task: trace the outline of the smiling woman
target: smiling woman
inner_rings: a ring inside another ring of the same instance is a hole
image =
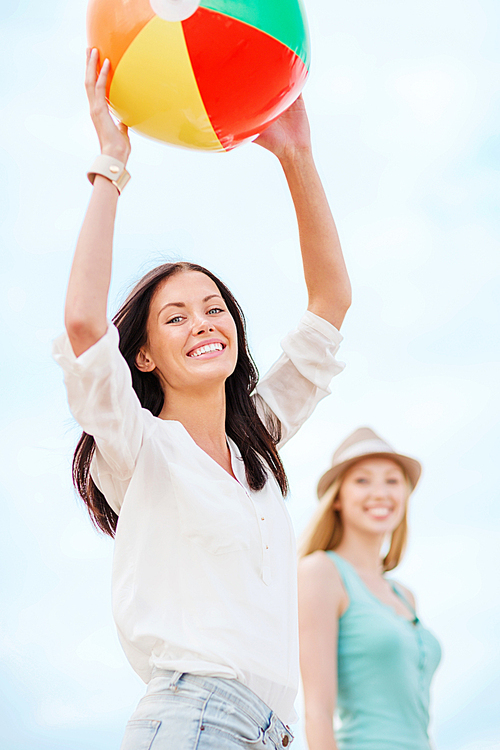
[[[289,485],[277,449],[292,437],[329,390],[330,379],[344,368],[335,356],[342,337],[338,331],[350,303],[350,287],[333,219],[312,157],[307,115],[301,98],[256,140],[280,160],[295,205],[309,306],[298,325],[282,342],[283,353],[261,382],[248,350],[243,313],[227,287],[207,269],[191,263],[167,263],[153,270],[139,282],[109,325],[106,314],[111,271],[114,222],[118,197],[129,178],[125,168],[131,148],[126,127],[113,123],[104,98],[109,65],[106,60],[97,76],[98,51],[88,51],[86,89],[102,152],[90,174],[93,192],[75,251],[65,306],[65,332],[54,344],[54,356],[63,368],[71,411],[84,431],[73,458],[74,482],[97,527],[115,538],[113,574],[113,612],[122,645],[133,668],[148,684],[147,692],[127,726],[121,750],[210,750],[285,747],[293,740],[286,723],[293,721],[298,679],[296,560],[293,530],[284,500]]]
[[[217,423],[221,406],[225,417],[225,434],[233,440],[240,450],[249,486],[256,491],[262,489],[267,478],[261,459],[268,464],[283,494],[287,492],[287,480],[276,446],[281,436],[281,424],[268,413],[264,423],[257,412],[256,401],[250,397],[257,384],[258,375],[248,348],[243,312],[227,287],[209,271],[193,263],[165,263],[152,270],[135,287],[113,320],[119,334],[119,349],[130,369],[133,387],[143,407],[162,420],[178,420],[192,434],[197,434],[197,444],[202,446],[205,433],[209,435],[211,426]],[[77,447],[73,467],[75,484],[97,527],[114,537],[118,516],[91,477],[91,462],[97,443],[92,435],[84,433]],[[209,454],[231,475],[232,469],[227,447],[218,454],[213,444]],[[214,400],[212,392],[214,387],[220,391],[220,401]],[[221,336],[219,343],[213,343],[214,334]],[[205,414],[205,397],[208,402]],[[202,424],[206,415],[208,423]]]
[[[360,428],[347,438],[334,453],[332,465],[318,483],[319,507],[304,535],[299,566],[299,616],[302,671],[309,750],[385,750],[403,747],[407,750],[431,750],[428,734],[430,684],[440,659],[440,647],[435,637],[423,627],[416,613],[413,595],[402,586],[385,578],[385,573],[398,565],[406,545],[408,500],[420,477],[421,467],[416,460],[397,452],[369,428]],[[340,719],[341,725],[334,734],[334,714]],[[388,538],[390,547],[382,557],[381,549]]]

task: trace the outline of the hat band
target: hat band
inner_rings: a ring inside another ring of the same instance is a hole
[[[353,458],[366,455],[378,453],[396,453],[388,444],[381,440],[365,440],[357,443],[349,447],[338,456],[336,458],[334,465],[337,465]]]

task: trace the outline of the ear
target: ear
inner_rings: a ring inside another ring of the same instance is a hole
[[[156,367],[154,362],[151,358],[145,346],[141,348],[136,357],[135,362],[136,367],[142,372],[152,372]]]

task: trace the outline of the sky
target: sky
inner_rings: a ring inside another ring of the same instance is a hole
[[[304,94],[312,129],[314,153],[338,226],[353,286],[353,303],[342,329],[341,357],[347,366],[311,419],[282,452],[292,489],[289,507],[298,534],[315,506],[315,487],[337,444],[358,426],[369,425],[401,451],[419,458],[425,467],[421,483],[411,500],[409,548],[395,576],[415,592],[420,618],[440,639],[444,655],[432,688],[432,732],[436,750],[500,750],[499,548],[500,510],[496,465],[499,451],[498,340],[500,97],[499,6],[492,0],[423,0],[417,5],[394,0],[306,1],[312,44],[312,68]],[[95,533],[71,488],[70,461],[79,432],[68,411],[61,373],[50,357],[51,340],[62,330],[64,295],[74,246],[91,190],[85,175],[98,150],[83,90],[86,3],[81,0],[3,0],[0,13],[4,65],[0,69],[0,291],[0,314],[2,345],[0,433],[0,585],[0,747],[13,750],[118,750],[126,721],[145,690],[117,644],[110,606],[110,576],[113,542]],[[132,134],[131,181],[119,201],[110,315],[143,272],[166,259],[185,258],[208,266],[228,284],[246,312],[252,348],[261,373],[279,356],[279,340],[294,326],[306,305],[295,220],[285,181],[273,156],[252,143],[225,155],[179,150]],[[300,722],[295,747],[305,749]]]

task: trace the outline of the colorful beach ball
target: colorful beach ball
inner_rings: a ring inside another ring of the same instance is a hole
[[[305,14],[300,0],[90,0],[87,21],[89,46],[98,48],[101,61],[108,57],[111,64],[107,94],[110,105],[117,117],[134,130],[152,138],[190,148],[218,151],[225,151],[256,137],[298,97],[307,77],[309,65],[309,44]]]

